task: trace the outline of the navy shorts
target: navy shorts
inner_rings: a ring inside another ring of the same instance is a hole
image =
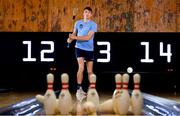
[[[77,48],[75,48],[75,50],[76,58],[81,57],[85,57],[83,58],[87,61],[94,61],[94,52],[92,51],[88,51]]]

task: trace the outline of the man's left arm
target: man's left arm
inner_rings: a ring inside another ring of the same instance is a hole
[[[92,24],[92,26],[88,33],[88,35],[84,36],[76,36],[71,34],[71,35],[68,36],[72,39],[83,41],[85,41],[90,40],[95,33],[96,31],[97,33],[97,24]]]
[[[76,40],[85,41],[90,40],[92,36],[93,36],[95,32],[94,31],[90,31],[89,30],[88,35],[84,36],[76,36],[72,34],[69,35],[70,38]]]

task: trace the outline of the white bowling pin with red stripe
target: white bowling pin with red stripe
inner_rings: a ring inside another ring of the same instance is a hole
[[[59,95],[59,110],[62,115],[67,115],[71,113],[73,108],[72,96],[71,95],[69,91],[69,78],[68,74],[64,73],[61,75],[62,88],[61,91]]]
[[[114,114],[113,105],[113,100],[111,99],[109,99],[100,104],[97,111],[98,111],[98,113],[102,114],[106,114],[104,113],[109,114]]]
[[[87,94],[87,101],[89,101],[93,102],[97,110],[99,103],[99,96],[96,89],[96,75],[95,74],[91,74],[90,77],[90,83],[89,88]]]
[[[44,107],[46,115],[51,115],[55,114],[56,106],[57,108],[56,100],[56,96],[53,89],[54,77],[55,76],[51,73],[50,72],[47,76],[47,90],[43,98]]]
[[[119,99],[121,92],[121,90],[122,78],[121,74],[116,74],[115,76],[116,90],[115,88],[112,98],[113,103],[112,101],[113,105],[113,109],[115,113],[115,114],[119,114],[118,111],[119,106],[118,108],[119,104],[120,106],[120,101],[119,100],[121,99]]]
[[[118,109],[119,114],[123,114],[124,115],[128,113],[130,102],[130,96],[128,90],[129,76],[128,74],[123,74],[122,78],[123,84],[122,82],[123,86],[122,90],[123,89],[121,92],[119,99],[120,99]]]
[[[134,90],[132,91],[131,100],[132,106],[132,110],[133,114],[138,115],[140,115],[142,113],[143,103],[143,98],[142,94],[140,90],[140,80],[141,78],[139,74],[134,74],[133,78],[134,84]]]

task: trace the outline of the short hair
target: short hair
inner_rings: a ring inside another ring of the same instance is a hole
[[[92,12],[92,8],[88,6],[84,8],[84,10],[88,10],[88,11]]]

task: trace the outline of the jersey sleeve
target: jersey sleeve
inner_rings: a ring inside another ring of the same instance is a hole
[[[97,31],[97,24],[96,23],[92,23],[92,25],[90,29],[90,31],[98,32]]]

